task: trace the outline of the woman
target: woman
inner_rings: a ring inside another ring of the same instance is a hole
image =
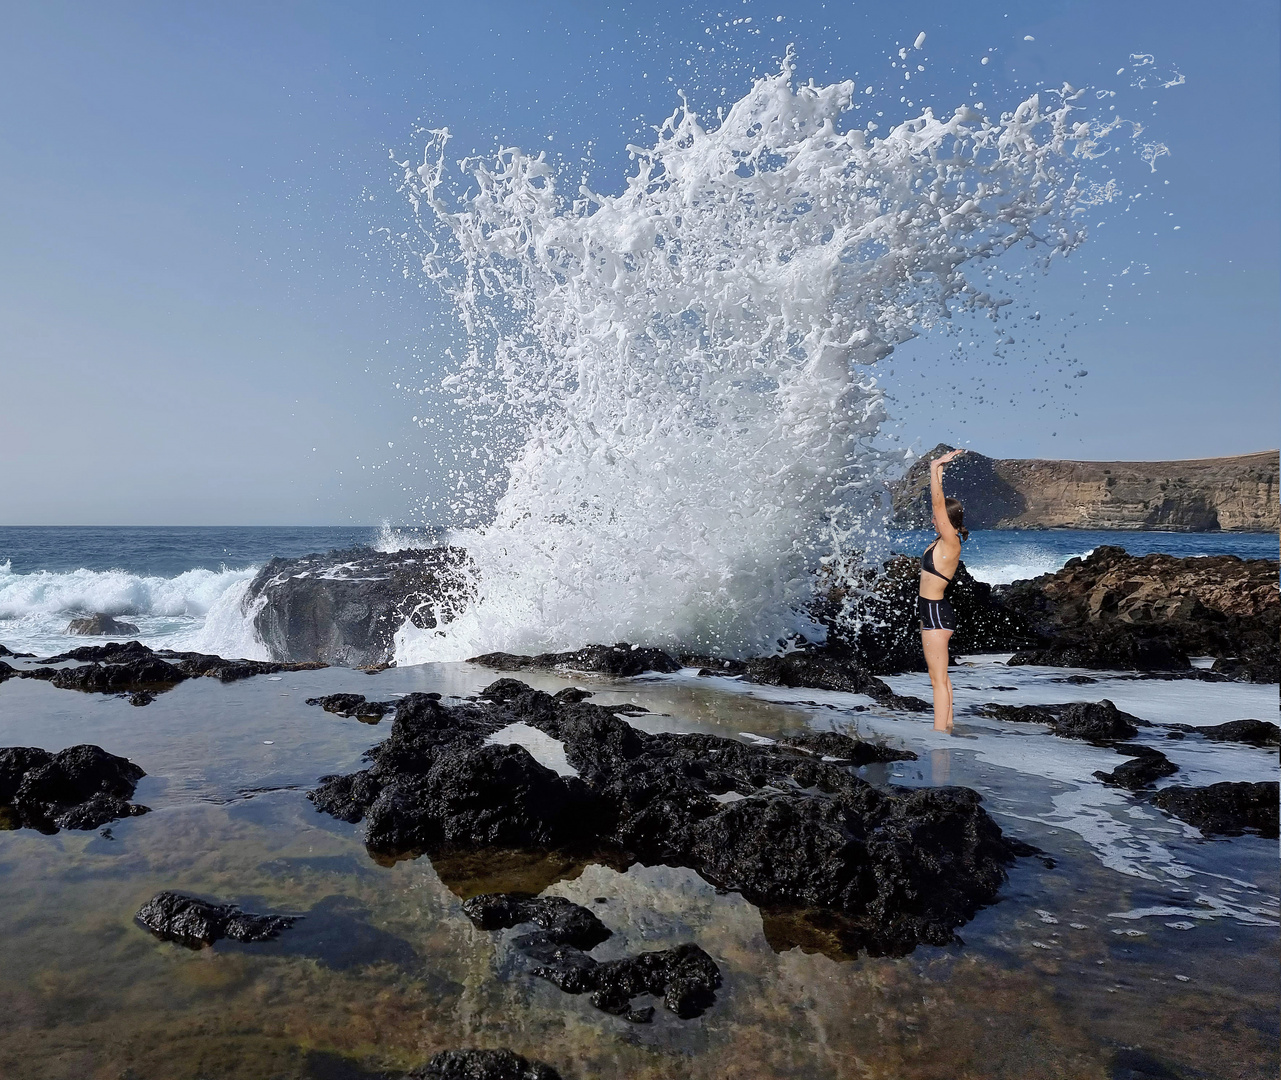
[[[953,610],[944,595],[958,567],[962,540],[969,538],[963,523],[963,507],[959,500],[945,497],[942,486],[942,473],[945,466],[965,451],[959,448],[942,455],[930,463],[930,491],[934,526],[938,536],[922,555],[918,605],[923,649],[933,690],[935,729],[950,732],[953,726],[953,708],[952,685],[948,676],[949,640],[956,625]]]

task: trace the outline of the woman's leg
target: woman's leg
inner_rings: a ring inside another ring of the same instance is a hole
[[[922,643],[933,691],[934,709],[934,729],[951,731],[953,723],[952,688],[948,674],[948,646],[952,630],[921,629]]]

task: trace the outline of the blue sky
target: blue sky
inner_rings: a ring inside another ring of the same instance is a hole
[[[899,437],[923,448],[946,439],[998,456],[1152,459],[1235,453],[1277,445],[1279,252],[1278,5],[1247,0],[1214,7],[1175,2],[993,4],[733,3],[705,6],[651,3],[87,4],[44,1],[6,5],[0,17],[0,461],[0,523],[331,523],[403,521],[435,486],[422,432],[410,422],[422,400],[396,388],[433,381],[447,339],[438,302],[400,277],[369,229],[406,221],[387,153],[412,154],[415,122],[452,128],[460,152],[507,143],[548,149],[605,191],[621,186],[627,146],[675,108],[679,88],[703,111],[738,97],[794,43],[800,79],[854,78],[878,89],[863,108],[892,121],[977,100],[996,113],[1038,86],[1076,85],[1117,92],[1112,102],[1170,148],[1154,173],[1134,156],[1112,165],[1128,199],[1101,217],[1085,247],[1046,275],[1019,283],[1015,297],[1043,317],[1010,328],[1017,341],[1002,364],[982,335],[919,337],[883,365]],[[1187,80],[1175,88],[1134,87],[1131,53],[1146,53]],[[906,95],[889,63],[924,30],[924,67]]]

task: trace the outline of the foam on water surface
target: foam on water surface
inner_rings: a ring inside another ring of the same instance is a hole
[[[1158,914],[1167,907],[1195,912],[1201,922],[1224,918],[1255,925],[1277,925],[1278,896],[1236,875],[1223,873],[1211,856],[1232,841],[1216,840],[1206,847],[1197,828],[1165,815],[1128,792],[1101,784],[1093,772],[1111,770],[1128,758],[1111,750],[1051,735],[1040,725],[1003,722],[972,715],[971,707],[991,701],[1014,705],[1107,700],[1157,726],[1141,729],[1133,741],[1156,747],[1181,769],[1155,786],[1206,785],[1222,781],[1275,781],[1278,777],[1276,750],[1226,743],[1208,743],[1191,735],[1182,740],[1166,740],[1164,724],[1185,723],[1203,726],[1246,717],[1271,718],[1276,711],[1276,685],[1140,680],[1123,674],[1091,673],[1098,681],[1081,687],[1061,682],[1065,669],[1009,667],[991,657],[970,657],[951,672],[955,695],[958,735],[936,732],[920,714],[889,715],[864,696],[827,691],[763,686],[728,678],[696,678],[691,671],[661,678],[700,685],[714,683],[717,690],[813,709],[815,724],[889,740],[919,753],[920,761],[889,766],[896,782],[937,784],[961,783],[983,792],[987,808],[1007,830],[1019,835],[1021,821],[1074,834],[1098,863],[1136,883],[1148,894],[1167,898],[1167,904],[1135,907],[1134,921]],[[923,673],[885,677],[897,693],[930,697],[929,682]]]
[[[474,560],[473,602],[454,623],[427,631],[406,623],[396,638],[397,661],[457,660],[489,650],[531,651],[577,647],[588,641],[636,640],[745,654],[772,650],[788,634],[822,635],[805,614],[820,560],[865,547],[868,525],[879,522],[887,459],[873,444],[885,415],[872,367],[901,343],[962,309],[998,312],[1004,302],[968,280],[966,269],[1013,248],[1034,249],[1033,257],[1069,252],[1083,239],[1074,213],[1093,198],[1074,170],[1095,149],[1090,124],[1078,121],[1071,90],[1032,96],[996,121],[967,106],[944,118],[926,111],[878,136],[846,125],[855,86],[795,84],[789,63],[712,121],[681,108],[661,128],[653,147],[630,147],[637,165],[622,194],[563,193],[545,156],[505,149],[495,159],[462,161],[463,190],[450,189],[446,130],[431,131],[421,165],[404,162],[404,186],[427,237],[417,252],[423,269],[455,303],[471,345],[448,384],[474,428],[495,432],[478,451],[480,468],[457,471],[459,518],[500,493],[491,524],[457,535]],[[481,472],[491,486],[468,487]]]

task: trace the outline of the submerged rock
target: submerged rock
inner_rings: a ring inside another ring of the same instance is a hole
[[[409,1073],[406,1080],[561,1080],[560,1075],[555,1069],[543,1063],[529,1060],[506,1049],[446,1050],[434,1055],[426,1065]]]
[[[254,628],[275,661],[316,661],[353,667],[377,666],[394,660],[394,635],[408,621],[423,629],[451,620],[466,603],[465,552],[452,546],[385,553],[362,547],[294,558],[273,558],[252,580],[242,603],[246,613],[254,610]]]
[[[147,774],[137,765],[91,744],[80,744],[52,754],[37,747],[11,747],[0,749],[0,828],[33,828],[46,833],[56,833],[59,828],[91,830],[118,819],[147,813],[147,807],[130,803],[138,780]]]
[[[1274,781],[1253,783],[1237,782],[1222,782],[1203,787],[1170,786],[1151,795],[1151,802],[1167,813],[1198,828],[1205,836],[1217,835],[1236,836],[1248,831],[1255,831],[1264,838],[1277,839],[1279,784]]]
[[[104,613],[98,613],[90,616],[72,619],[68,625],[65,633],[89,636],[124,636],[138,633],[138,626],[118,619]]]
[[[143,927],[159,937],[196,948],[209,945],[224,938],[244,943],[262,942],[273,939],[297,921],[295,916],[249,914],[233,904],[219,904],[171,891],[163,891],[145,903],[136,914],[135,919]]]
[[[514,943],[518,951],[540,963],[532,972],[571,994],[591,993],[593,1006],[640,1024],[652,1020],[653,1008],[632,1009],[631,1001],[642,994],[663,995],[665,1007],[686,1020],[699,1015],[714,1002],[715,990],[722,984],[718,966],[700,947],[687,943],[670,950],[647,952],[633,957],[601,962],[586,953],[612,934],[591,911],[562,897],[534,897],[527,894],[491,894],[471,898],[463,903],[464,913],[480,928],[490,930],[507,928],[531,921],[540,930],[517,937]]]
[[[944,945],[954,938],[954,929],[995,898],[1011,862],[1029,849],[1005,838],[969,788],[878,791],[841,764],[784,744],[761,746],[705,734],[648,734],[630,726],[607,707],[559,700],[507,678],[486,689],[476,703],[450,707],[419,693],[400,700],[389,739],[368,751],[369,767],[351,775],[328,777],[309,796],[317,808],[349,822],[364,821],[364,840],[373,854],[441,853],[500,847],[576,853],[626,868],[632,862],[690,867],[716,886],[736,890],[760,906],[830,908],[844,913],[862,934],[863,948],[880,953],[904,954],[923,941]],[[522,746],[485,744],[486,736],[515,723],[527,724],[562,743],[566,759],[579,776],[561,776],[540,764]]]
[[[284,671],[309,670],[326,666],[318,663],[282,663],[223,658],[206,654],[168,650],[153,650],[137,641],[99,646],[84,646],[44,659],[41,664],[80,662],[77,666],[56,668],[47,666],[10,670],[8,675],[47,681],[60,688],[88,692],[129,694],[133,705],[148,705],[155,696],[190,678],[213,677],[225,682]]]
[[[481,929],[489,931],[510,928],[523,923],[533,923],[541,929],[540,940],[588,951],[609,938],[611,933],[593,912],[563,897],[556,896],[538,897],[525,893],[504,894],[483,894],[469,898],[461,905],[466,916]]]
[[[1059,572],[997,588],[995,598],[1045,640],[1039,648],[1017,654],[1013,662],[1125,670],[1176,669],[1191,672],[1188,656],[1215,656],[1214,671],[1253,681],[1274,682],[1281,680],[1281,652],[1276,648],[1281,625],[1281,594],[1277,590],[1278,560],[1270,559],[1245,560],[1232,556],[1178,558],[1166,555],[1130,556],[1120,547],[1100,546],[1084,559],[1072,558]]]
[[[636,646],[624,642],[613,645],[589,645],[575,651],[527,656],[499,652],[473,657],[468,661],[492,669],[513,671],[532,670],[566,670],[622,677],[633,677],[646,672],[673,673],[681,669],[681,663],[669,654],[659,649]]]

